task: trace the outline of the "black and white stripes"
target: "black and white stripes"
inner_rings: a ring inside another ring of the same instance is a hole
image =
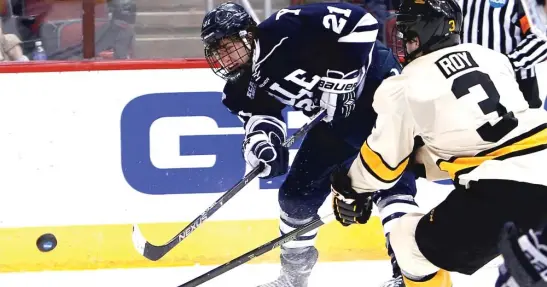
[[[535,76],[533,66],[547,58],[547,44],[532,33],[527,19],[519,4],[518,0],[458,0],[463,12],[463,17],[462,42],[479,44],[507,55],[511,61],[515,69],[518,79],[524,79]]]
[[[315,229],[298,237],[294,240],[283,244],[283,249],[289,249],[293,250],[298,253],[307,250],[308,247],[314,246],[316,237],[317,235],[318,229]],[[291,218],[282,212],[280,216],[280,234],[283,235],[288,233],[294,230],[299,227],[308,223],[315,218],[299,219]]]
[[[547,56],[547,45],[544,40],[539,39],[536,35],[530,33],[518,44],[516,49],[508,55],[511,61],[516,68],[524,68],[520,70],[521,74],[521,78],[525,78],[523,72],[530,70],[532,71],[532,75],[528,74],[527,77],[536,75],[533,73],[534,69],[525,69],[544,60]]]
[[[414,196],[406,194],[395,194],[391,195],[385,191],[378,191],[373,197],[374,202],[378,208],[379,216],[382,222],[384,233],[387,236],[390,232],[395,221],[399,218],[408,213],[419,212],[419,208],[414,199]],[[386,197],[382,197],[382,195],[387,195]]]

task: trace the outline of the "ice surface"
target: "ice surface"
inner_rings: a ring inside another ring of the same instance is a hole
[[[133,287],[176,287],[210,270],[214,266],[197,266],[193,267],[157,268],[135,269],[118,269],[87,271],[35,272],[27,273],[0,273],[0,286],[7,287],[28,287],[32,286],[49,287],[110,287],[118,287],[122,286]],[[391,277],[391,267],[389,261],[354,261],[352,262],[340,262],[318,263],[312,274],[309,287],[353,286],[374,287],[379,286]],[[247,264],[232,270],[199,286],[210,287],[247,287],[256,286],[276,278],[278,274],[278,264]],[[497,275],[496,264],[490,264],[472,276],[453,274],[454,287],[486,287],[493,286]]]

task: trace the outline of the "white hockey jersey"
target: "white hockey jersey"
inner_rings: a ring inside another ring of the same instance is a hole
[[[464,185],[471,180],[487,179],[505,179],[547,185],[547,176],[545,169],[547,162],[547,112],[542,109],[530,109],[518,87],[512,67],[506,56],[494,51],[475,44],[462,44],[434,52],[418,58],[405,67],[402,74],[385,80],[376,92],[373,106],[378,115],[375,127],[361,149],[360,154],[353,163],[349,172],[354,189],[359,192],[371,192],[392,187],[408,165],[414,146],[414,138],[420,135],[425,145],[417,150],[414,160],[425,165],[427,179],[432,180],[450,178]]]

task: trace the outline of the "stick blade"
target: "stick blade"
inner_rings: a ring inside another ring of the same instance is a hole
[[[168,250],[168,246],[156,246],[148,242],[143,235],[138,225],[134,224],[133,226],[132,237],[133,244],[138,253],[142,255],[148,259],[152,261],[156,261],[162,258],[166,254]]]
[[[142,234],[142,233],[138,225],[134,224],[133,223],[132,238],[133,244],[138,253],[144,256],[146,247],[147,241]]]

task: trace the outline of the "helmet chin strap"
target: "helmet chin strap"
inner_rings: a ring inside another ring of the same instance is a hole
[[[244,30],[240,31],[239,32],[239,36],[246,47],[249,51],[253,48],[252,47],[248,40],[247,35],[248,37],[248,31]]]
[[[241,40],[245,46],[247,50],[249,58],[248,62],[252,62],[253,55],[254,53],[253,49],[253,45],[248,36],[249,36],[249,32],[246,30],[241,30],[243,31],[239,31],[239,36]],[[253,34],[250,35],[253,36]]]

